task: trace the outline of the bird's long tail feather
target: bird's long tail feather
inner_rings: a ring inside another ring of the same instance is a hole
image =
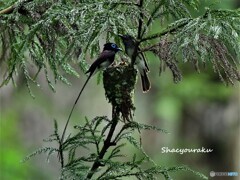
[[[75,101],[73,105],[69,115],[63,131],[61,139],[61,143],[63,143],[64,138],[66,131],[68,125],[74,109],[83,91],[86,85],[91,77],[93,73],[90,73],[90,74],[84,84],[81,90],[78,95],[78,96]]]

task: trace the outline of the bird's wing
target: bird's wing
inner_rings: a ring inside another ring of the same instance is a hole
[[[108,59],[110,59],[114,58],[115,52],[110,50],[104,50],[100,55],[96,61],[94,62],[99,62],[100,65],[103,61],[104,61]]]
[[[93,73],[96,69],[96,68],[100,67],[103,62],[107,60],[112,61],[110,60],[114,60],[114,58],[115,52],[113,51],[108,50],[104,50],[99,56],[93,63],[90,67],[88,71],[85,73],[90,73],[88,72]]]
[[[150,71],[146,60],[145,56],[143,52],[142,53],[140,48],[138,48],[138,50],[140,53],[139,54],[142,58],[144,61],[145,66],[148,73]]]

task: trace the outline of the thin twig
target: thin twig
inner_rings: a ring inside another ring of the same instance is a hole
[[[189,23],[189,21],[192,20],[193,19],[188,19],[190,20],[188,21],[185,21],[181,24],[180,24],[177,26],[171,28],[167,28],[161,32],[159,33],[154,34],[141,39],[140,42],[144,42],[145,41],[150,40],[161,37],[164,35],[169,34],[167,33],[172,33],[176,31],[184,26]]]
[[[13,6],[10,6],[7,8],[0,11],[0,14],[9,14],[13,12],[16,6],[15,5],[11,5]]]
[[[143,0],[140,0],[139,3],[139,11],[140,11],[138,23],[138,31],[137,40],[135,44],[133,56],[132,54],[132,64],[134,64],[137,56],[138,48],[142,38],[142,32],[143,18],[144,16],[142,8],[143,8]]]
[[[0,11],[0,15],[5,14],[10,14],[18,7],[17,4],[17,3],[13,5],[12,5],[7,8],[4,9]],[[19,9],[23,8],[23,6],[27,3],[34,1],[32,0],[28,0],[21,2],[21,4],[19,8]]]
[[[138,34],[137,39],[141,39],[142,36],[141,35],[142,30],[143,18],[144,15],[142,10],[143,4],[143,0],[140,0],[139,5],[140,14],[139,17],[138,30]]]
[[[159,2],[159,3],[154,9],[151,14],[151,15],[148,20],[146,24],[146,25],[142,31],[141,37],[142,36],[143,37],[145,33],[146,32],[148,27],[151,25],[153,20],[154,20],[155,16],[162,4],[162,1]]]

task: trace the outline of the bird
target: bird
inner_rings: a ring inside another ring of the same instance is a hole
[[[147,92],[151,88],[151,84],[148,77],[147,73],[149,72],[149,68],[144,55],[141,51],[139,47],[137,47],[137,54],[135,62],[133,62],[133,58],[135,47],[137,44],[136,40],[130,35],[120,35],[119,33],[119,38],[120,36],[122,40],[125,47],[125,51],[127,55],[131,58],[132,62],[131,63],[136,66],[141,76],[142,88],[143,92]]]
[[[103,50],[97,59],[92,63],[90,67],[86,72],[85,74],[89,74],[88,77],[79,93],[73,105],[71,110],[64,128],[61,140],[61,143],[63,143],[63,141],[67,127],[74,109],[83,91],[91,77],[98,71],[108,67],[109,66],[113,63],[115,58],[115,54],[119,51],[122,51],[122,49],[120,48],[114,43],[109,42],[109,43],[104,44],[104,46]]]

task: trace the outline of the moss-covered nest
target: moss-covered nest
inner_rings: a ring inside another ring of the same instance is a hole
[[[134,89],[136,82],[137,72],[132,66],[122,65],[122,64],[117,66],[106,69],[103,74],[103,80],[105,92],[106,97],[112,105],[114,110],[118,113],[121,113],[123,121],[129,121],[132,119],[135,108],[133,102]]]

